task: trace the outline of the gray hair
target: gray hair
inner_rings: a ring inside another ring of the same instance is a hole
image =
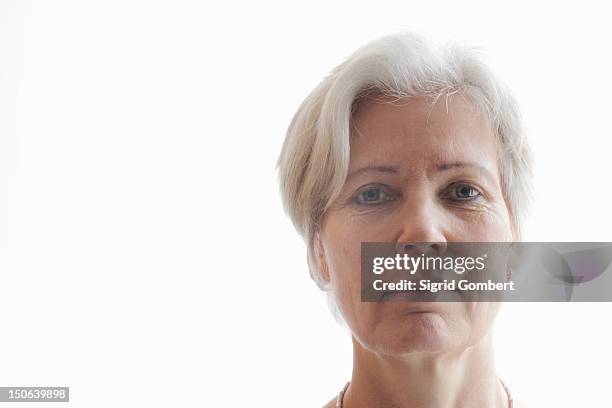
[[[349,163],[351,117],[358,103],[369,95],[377,94],[402,99],[420,96],[432,97],[435,102],[439,97],[459,93],[468,97],[472,103],[484,113],[499,143],[502,190],[510,212],[512,224],[518,240],[521,236],[521,229],[531,197],[532,161],[530,150],[524,135],[520,113],[516,101],[509,91],[479,58],[479,52],[476,48],[453,44],[437,45],[414,33],[399,33],[380,38],[360,48],[334,69],[304,100],[291,120],[278,162],[281,193],[286,211],[298,231],[306,241],[310,274],[322,289],[327,290],[327,283],[321,278],[314,240],[324,214],[337,197],[346,179]]]

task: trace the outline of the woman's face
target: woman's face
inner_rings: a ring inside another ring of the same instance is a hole
[[[484,116],[462,96],[456,94],[446,100],[441,97],[433,106],[430,98],[415,98],[400,103],[389,100],[365,100],[353,116],[349,173],[340,195],[324,216],[319,233],[319,242],[323,272],[329,279],[337,303],[355,338],[366,348],[382,353],[394,355],[417,351],[442,352],[463,349],[481,339],[487,332],[497,312],[497,303],[437,302],[361,302],[360,256],[361,242],[443,243],[450,242],[502,242],[514,240],[508,208],[502,193],[496,142]]]

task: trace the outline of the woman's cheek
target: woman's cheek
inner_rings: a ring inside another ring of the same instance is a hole
[[[507,241],[511,236],[511,232],[508,215],[497,208],[489,208],[485,210],[473,213],[468,216],[462,218],[462,227],[464,238],[460,241],[479,241],[486,242]]]

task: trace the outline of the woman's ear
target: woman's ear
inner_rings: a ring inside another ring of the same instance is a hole
[[[329,266],[327,263],[327,258],[325,255],[325,249],[323,246],[323,241],[321,238],[321,234],[317,231],[314,236],[314,241],[313,245],[315,252],[315,256],[318,266],[319,271],[319,275],[322,281],[327,285],[328,285],[330,281],[329,270]]]

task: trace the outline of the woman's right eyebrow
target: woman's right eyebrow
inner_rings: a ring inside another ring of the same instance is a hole
[[[379,172],[387,174],[396,174],[399,170],[399,166],[387,166],[373,165],[369,165],[349,172],[349,173],[346,179],[347,182],[352,178],[364,173],[371,172]]]

